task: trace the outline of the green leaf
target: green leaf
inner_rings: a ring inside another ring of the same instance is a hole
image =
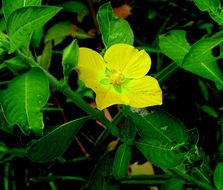
[[[212,10],[213,12],[218,8],[220,7],[220,3],[219,0],[193,0],[197,7],[202,11],[207,11]]]
[[[138,132],[136,127],[131,118],[129,117],[127,117],[122,128],[121,129],[121,134],[123,138],[121,140],[124,142],[128,144],[132,144],[133,141],[137,133]]]
[[[111,175],[112,173],[112,164],[111,164],[113,161],[111,157],[107,154],[103,156],[103,157],[97,164],[94,170],[91,174],[91,176],[89,180],[88,187],[89,190],[120,190],[120,186],[115,184],[114,183]]]
[[[32,68],[31,70],[14,78],[9,84],[7,89],[0,92],[0,101],[4,114],[9,125],[9,127],[13,127],[14,125],[18,125],[24,134],[28,134],[32,131],[36,136],[42,135],[42,131],[44,126],[43,121],[43,115],[41,111],[42,107],[47,103],[49,96],[49,83],[48,79],[43,72],[43,71],[37,68]]]
[[[182,187],[185,182],[183,181],[185,180],[177,179],[172,179],[168,180],[162,185],[161,190],[182,190]]]
[[[36,29],[40,28],[41,27],[60,11],[61,8],[52,6],[29,6],[31,7],[26,7],[20,8],[13,12],[10,16],[7,23],[7,31],[11,41],[10,53],[14,52],[17,49],[25,45],[29,44],[29,40],[31,39],[32,32]]]
[[[127,175],[128,168],[131,156],[131,148],[128,144],[124,143],[119,146],[116,152],[113,164],[113,174],[115,178],[123,177]]]
[[[27,149],[27,154],[28,158],[32,160],[34,162],[43,163],[50,162],[54,160],[60,156],[65,152],[72,142],[75,136],[79,131],[86,121],[87,121],[88,117],[83,117],[66,123],[58,127],[49,133],[37,140],[34,140],[29,143]]]
[[[3,11],[6,22],[7,21],[11,13],[15,11],[17,9],[27,6],[33,6],[37,5],[35,6],[41,5],[41,0],[2,0],[3,7]]]
[[[205,82],[199,79],[198,78],[198,83],[201,93],[202,96],[206,102],[209,100],[209,93],[207,85]]]
[[[102,35],[102,39],[106,49],[113,45],[117,43],[124,43],[132,45],[134,41],[134,35],[132,30],[129,24],[126,20],[118,18],[114,15],[112,7],[110,3],[109,2],[104,4],[99,8],[99,10],[97,14],[97,19],[99,24],[99,28]]]
[[[216,112],[214,108],[208,105],[203,105],[202,107],[201,105],[201,110],[205,112],[210,116],[216,118],[218,117],[218,113]]]
[[[61,43],[65,38],[65,37],[70,36],[74,38],[75,37],[82,39],[91,38],[91,36],[75,25],[68,21],[62,21],[64,22],[60,22],[54,25],[48,30],[44,40],[45,44],[46,43],[50,41],[53,41],[55,46]]]
[[[34,31],[31,38],[31,43],[34,48],[39,48],[43,37],[44,35],[44,31],[43,27],[41,27],[35,30]]]
[[[179,151],[179,147],[184,144],[171,145],[169,144],[164,144],[158,141],[148,139],[148,138],[143,137],[136,141],[135,142],[136,147],[140,150],[147,160],[151,162],[153,164],[159,167],[169,169],[167,168],[172,168],[176,166],[181,164],[183,162],[185,153],[183,153]]]
[[[126,115],[131,117],[138,130],[140,137],[138,140],[135,140],[135,144],[138,149],[143,153],[145,157],[155,165],[159,167],[168,168],[174,167],[178,165],[183,161],[185,153],[181,152],[180,149],[186,142],[186,132],[184,124],[169,114],[159,109],[154,108],[150,110],[142,109],[133,109],[131,110],[127,107],[123,107],[123,110]]]
[[[194,44],[192,46],[189,51],[185,56],[183,62],[180,66],[186,70],[191,72],[202,77],[213,81],[222,86],[223,86],[223,76],[221,71],[216,62],[216,58],[212,55],[212,51],[211,50],[222,42],[223,40],[222,33],[207,39],[204,39],[200,40]]]
[[[21,56],[17,56],[15,57],[14,57],[10,59],[9,59],[4,62],[7,67],[15,74],[18,74],[23,71],[29,68],[27,65],[25,60]]]
[[[218,163],[218,164],[214,172],[214,183],[217,188],[217,190],[223,190],[223,163]]]
[[[220,25],[222,25],[223,23],[223,11],[219,0],[194,0],[194,2],[198,8],[202,11],[207,11],[212,19]]]
[[[173,30],[165,34],[159,36],[159,46],[163,54],[164,54],[179,64],[182,62],[184,57],[188,52],[190,48],[190,44],[187,42],[186,37],[186,31],[180,30]]]
[[[78,47],[79,49],[77,42],[77,40],[73,40],[64,50],[63,52],[62,59],[63,71],[65,82],[67,82],[68,78],[72,71],[76,68],[78,61]]]
[[[40,57],[40,63],[39,61],[40,66],[47,70],[49,69],[51,62],[53,51],[53,49],[52,42],[50,41],[46,43],[43,49],[43,51]]]
[[[0,32],[0,54],[1,56],[6,53],[7,53],[8,49],[9,51],[10,44],[8,36],[2,32]]]
[[[68,2],[63,3],[63,5],[62,5],[64,10],[69,12],[76,13],[77,13],[77,18],[79,22],[83,22],[81,21],[83,20],[85,16],[89,14],[89,11],[87,7],[84,3],[80,2],[70,1],[66,1]]]

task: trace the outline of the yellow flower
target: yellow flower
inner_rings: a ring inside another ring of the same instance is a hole
[[[79,75],[79,79],[83,81],[87,87],[91,88],[96,94],[96,100],[97,108],[101,110],[112,105],[117,104],[122,104],[129,105],[136,108],[141,108],[149,106],[158,105],[162,104],[162,92],[156,79],[150,76],[145,76],[149,70],[151,65],[151,60],[148,54],[143,50],[140,51],[134,48],[133,46],[125,44],[115,44],[110,47],[105,53],[103,58],[100,54],[93,50],[88,48],[79,48],[79,58],[77,67]]]

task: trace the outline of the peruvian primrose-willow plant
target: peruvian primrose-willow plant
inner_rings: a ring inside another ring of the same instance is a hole
[[[65,1],[60,4],[48,1],[50,5],[43,5],[41,0],[2,0],[2,14],[0,38],[0,169],[0,189],[7,190],[34,189],[49,189],[53,190],[72,189],[107,190],[139,189],[182,190],[223,190],[223,177],[222,104],[217,111],[210,106],[209,96],[212,92],[221,104],[220,98],[223,87],[223,75],[217,63],[223,57],[222,50],[223,34],[221,30],[215,33],[211,32],[191,45],[187,40],[185,30],[170,30],[164,33],[167,20],[154,39],[155,48],[134,38],[133,30],[126,20],[117,16],[126,14],[115,14],[127,9],[129,14],[130,7],[126,4],[114,10],[110,2],[100,5],[95,19],[94,1],[80,1]],[[214,156],[205,152],[199,141],[199,134],[198,129],[189,127],[164,110],[169,97],[168,85],[177,70],[185,71],[186,75],[197,79],[205,102],[202,107],[199,101],[194,102],[198,110],[217,120],[216,144]],[[77,22],[84,23],[84,16],[91,16],[95,22],[95,29],[99,28],[101,46],[105,49],[87,48],[86,41],[97,37],[86,32],[69,21],[60,21],[61,12],[76,15]],[[186,3],[195,4],[202,11],[209,14],[214,24],[222,26],[223,20],[221,4],[219,0],[193,0]],[[157,63],[163,57],[172,62],[165,67],[158,67],[155,59],[151,62],[150,51],[157,54]],[[212,51],[216,46],[220,46],[220,54],[215,57]],[[78,145],[73,143],[75,139],[84,156],[73,148]],[[86,141],[80,142],[79,136],[83,137]],[[150,69],[152,62],[155,70]],[[73,108],[66,108],[67,103]],[[74,73],[78,77],[71,77]]]

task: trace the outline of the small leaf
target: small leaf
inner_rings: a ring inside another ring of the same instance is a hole
[[[42,135],[42,131],[44,126],[43,121],[43,115],[41,111],[42,107],[47,103],[49,96],[49,83],[48,79],[43,72],[43,71],[37,68],[32,68],[31,70],[23,74],[18,76],[11,81],[10,82],[7,89],[0,92],[0,101],[4,114],[9,125],[9,127],[13,127],[14,125],[18,125],[24,134],[29,134],[31,130],[31,132],[38,136]]]
[[[65,82],[67,82],[67,80],[71,72],[76,68],[78,61],[78,47],[77,40],[73,40],[70,45],[69,45],[64,49],[62,57],[63,72],[64,76]]]
[[[84,117],[77,119],[63,124],[44,136],[37,140],[34,140],[29,143],[27,149],[27,154],[28,158],[32,160],[33,162],[44,163],[53,161],[64,153],[70,145],[76,135],[84,124],[88,118],[89,117]]]
[[[17,49],[25,45],[29,44],[31,37],[33,31],[41,27],[60,11],[61,8],[52,6],[31,6],[29,7],[25,7],[18,9],[11,14],[8,20],[7,25],[7,31],[11,41],[10,53],[14,52]]]
[[[131,156],[131,147],[127,144],[124,143],[119,146],[116,152],[113,164],[113,174],[115,178],[123,177],[126,176],[128,169],[129,164]]]
[[[217,83],[222,86],[223,86],[223,76],[221,71],[216,62],[216,58],[213,56],[211,51],[214,47],[218,45],[223,41],[223,37],[221,33],[218,34],[208,39],[203,39],[198,41],[194,44],[192,46],[187,54],[186,54],[182,63],[180,66],[186,70],[205,78],[213,81]]]
[[[64,2],[63,5],[62,4],[64,10],[69,12],[76,13],[77,13],[77,17],[79,22],[83,22],[82,21],[86,15],[90,14],[89,13],[88,9],[84,3],[80,2],[70,1],[66,1],[68,2]]]
[[[3,0],[2,2],[3,6],[1,7],[3,7],[3,11],[6,22],[7,21],[11,13],[13,12],[17,9],[27,6],[33,6],[37,5],[35,6],[41,5],[41,0]]]
[[[214,183],[217,188],[217,190],[223,190],[223,163],[218,163],[218,164],[214,172]]]
[[[183,181],[185,180],[177,179],[173,179],[175,178],[168,180],[162,185],[161,190],[182,190],[182,187],[185,182]]]
[[[66,21],[62,22],[60,22],[54,25],[48,30],[44,40],[45,44],[46,43],[49,41],[53,41],[55,46],[61,43],[65,38],[65,37],[70,36],[74,38],[75,37],[82,39],[91,38],[91,36],[75,25],[70,22]]]
[[[89,180],[88,187],[89,190],[120,190],[120,185],[118,184],[114,184],[114,182],[112,180],[112,175],[111,177],[112,171],[112,164],[111,164],[113,161],[111,157],[107,154],[103,156],[103,157],[96,166],[94,170],[91,174],[91,176]]]
[[[132,30],[129,24],[126,20],[118,18],[114,15],[112,7],[110,3],[105,3],[100,7],[98,12],[97,14],[97,18],[99,25],[100,31],[102,35],[103,42],[107,50],[111,45],[118,43],[124,43],[132,45],[134,41],[134,35]]]
[[[207,86],[207,84],[203,81],[199,79],[198,78],[198,83],[201,93],[201,94],[206,102],[207,101],[209,100],[209,94]]]
[[[182,62],[184,57],[188,52],[190,48],[190,44],[187,42],[186,37],[186,31],[180,30],[173,30],[165,34],[159,36],[159,46],[163,54],[164,54],[169,57],[173,60],[178,63],[178,64]]]
[[[202,107],[201,105],[201,110],[205,112],[210,116],[216,118],[218,117],[218,113],[214,110],[214,108],[208,105],[203,105]]]
[[[43,49],[42,55],[40,56],[40,60],[39,62],[40,66],[47,70],[49,69],[51,62],[53,51],[53,49],[52,42],[50,41],[46,43]]]

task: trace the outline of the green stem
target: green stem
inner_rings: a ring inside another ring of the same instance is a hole
[[[156,185],[160,185],[165,183],[166,181],[167,180],[171,178],[171,176],[167,175],[138,175],[134,176],[127,176],[117,179],[119,180],[121,184],[137,184]]]
[[[179,68],[179,66],[174,62],[173,62],[170,64],[162,70],[155,75],[155,78],[160,82],[162,82],[166,79],[172,74],[178,70]]]
[[[13,148],[11,149],[7,149],[5,152],[5,154],[11,154],[13,156],[21,157],[25,157],[26,155],[26,149],[20,148]]]
[[[111,133],[109,129],[107,127],[101,134],[98,138],[95,144],[95,151],[98,149],[105,139],[107,139],[107,138],[110,134]],[[112,124],[112,129],[110,130],[113,130],[114,126],[117,126],[124,117],[124,115],[122,111],[119,111],[113,119],[112,122],[113,126]]]
[[[10,164],[8,163],[6,163],[4,167],[4,190],[9,190],[9,170]]]
[[[119,137],[120,136],[118,128],[116,127],[108,120],[106,118],[102,112],[96,109],[91,108],[79,95],[79,94],[71,90],[69,86],[68,85],[64,85],[64,83],[59,81],[47,71],[38,64],[31,58],[28,57],[21,53],[20,54],[23,58],[27,60],[27,64],[32,67],[37,67],[41,69],[45,74],[48,78],[51,84],[54,88],[54,89],[59,91],[62,93],[71,100],[74,104],[80,108],[92,117],[92,119],[98,120],[100,122],[109,129],[110,129],[112,134],[115,136]]]
[[[200,187],[205,190],[215,190],[215,188],[206,183],[203,182],[198,180],[195,178],[189,175],[184,173],[177,169],[170,169],[170,171],[171,171],[176,174],[177,174],[178,178],[179,176],[181,177],[189,182],[194,184],[198,186],[199,187]]]
[[[36,183],[45,182],[59,180],[66,180],[77,181],[81,181],[86,182],[86,179],[82,178],[83,177],[71,176],[44,176],[46,177],[42,176],[44,177],[39,177],[31,178],[31,182],[32,181]]]

